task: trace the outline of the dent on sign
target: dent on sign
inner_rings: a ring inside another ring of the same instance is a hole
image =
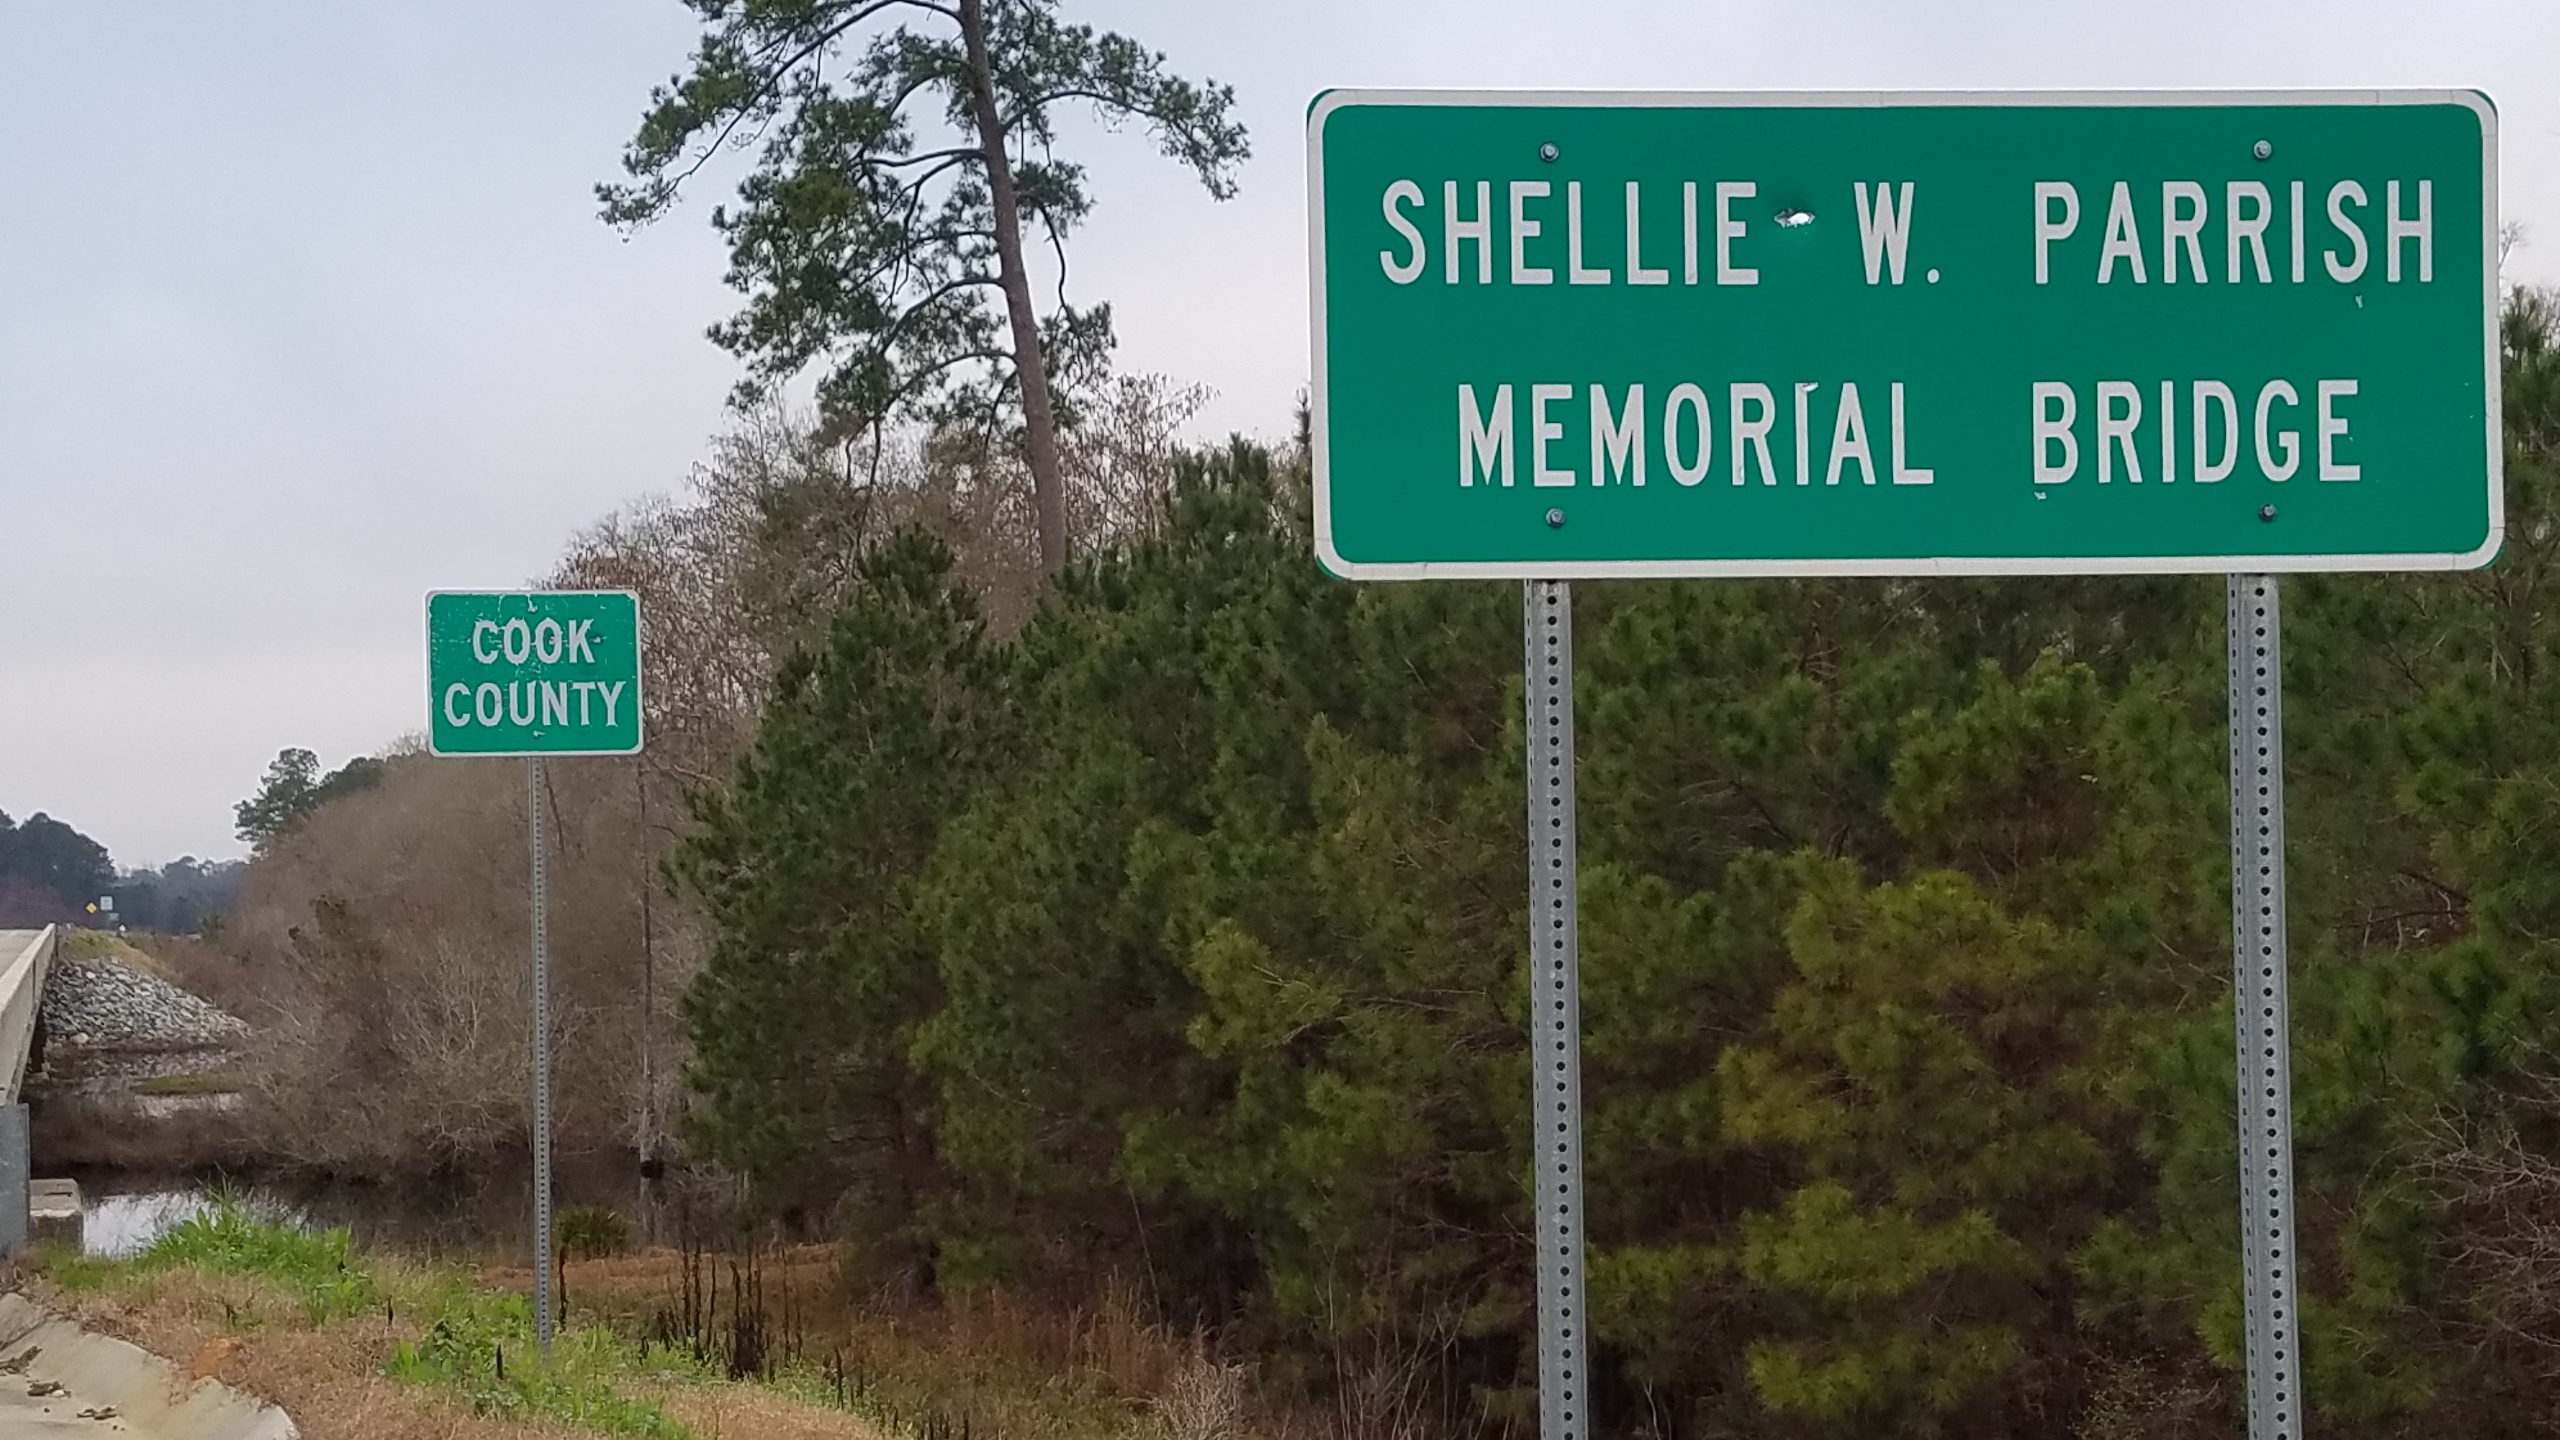
[[[439,592],[428,599],[430,743],[435,754],[628,754],[641,747],[639,614],[636,598],[626,592]]]

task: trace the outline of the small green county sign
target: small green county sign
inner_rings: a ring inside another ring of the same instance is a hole
[[[1310,108],[1315,516],[1320,559],[1345,578],[2164,572],[2438,569],[2484,565],[2501,543],[2495,109],[2473,91],[2135,94],[1491,94],[1331,91]]]
[[[642,747],[639,611],[635,594],[616,591],[522,592],[443,592],[430,593],[427,603],[431,752],[438,755],[612,755],[637,753]]]

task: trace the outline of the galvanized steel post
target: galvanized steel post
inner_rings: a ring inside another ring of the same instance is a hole
[[[2239,1151],[2245,1297],[2248,1431],[2253,1440],[2298,1440],[2303,1431],[2298,1278],[2295,1263],[2286,944],[2280,606],[2277,581],[2272,575],[2232,575],[2227,582],[2231,844]]]
[[[540,1355],[548,1356],[554,1328],[552,1258],[553,1220],[551,1122],[550,1001],[547,943],[547,896],[545,763],[539,755],[528,760],[528,808],[531,869],[532,991],[532,1143],[535,1247],[534,1302],[537,1346]]]
[[[1579,1067],[1578,928],[1571,596],[1568,582],[1531,580],[1524,587],[1531,1000],[1532,1152],[1537,1208],[1540,1440],[1581,1440],[1588,1430],[1587,1286],[1583,1262],[1581,1106]]]

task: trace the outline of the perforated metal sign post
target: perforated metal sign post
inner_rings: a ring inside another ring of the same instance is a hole
[[[2258,1440],[2294,1440],[2301,1432],[2300,1352],[2294,1250],[2285,899],[2280,605],[2277,579],[2268,575],[2234,575],[2227,580],[2227,638],[2235,1019],[2249,1433]]]
[[[1523,579],[1541,1440],[1588,1434],[1588,1336],[1582,1200],[1570,578],[2221,572],[2227,583],[2234,953],[2249,1432],[2254,1440],[2297,1440],[2303,1409],[2294,1250],[2284,916],[2279,571],[2454,569],[2488,564],[2503,539],[2497,316],[2496,110],[2475,91],[1952,94],[1617,94],[1327,91],[1309,109],[1315,548],[1344,579]]]
[[[1570,585],[1561,581],[1530,581],[1523,586],[1531,945],[1533,1137],[1537,1215],[1541,1436],[1546,1440],[1578,1440],[1587,1430],[1587,1341],[1583,1229],[1578,987],[1578,879]]]
[[[526,758],[530,882],[532,991],[531,1085],[536,1338],[538,1350],[548,1356],[554,1328],[551,1014],[547,935],[547,756],[637,754],[643,743],[640,616],[637,595],[626,591],[438,591],[427,597],[430,751],[439,756],[520,756]]]
[[[551,1026],[547,934],[548,888],[546,830],[547,777],[541,755],[528,760],[527,777],[532,956],[532,1095],[533,1201],[535,1244],[534,1303],[538,1353],[548,1357],[554,1328],[553,1263],[553,1178],[550,1040]]]

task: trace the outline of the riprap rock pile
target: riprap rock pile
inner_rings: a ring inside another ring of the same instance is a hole
[[[54,962],[41,999],[41,1021],[51,1042],[89,1048],[181,1049],[232,1045],[247,1036],[247,1024],[189,991],[111,958],[77,959],[61,957]]]

